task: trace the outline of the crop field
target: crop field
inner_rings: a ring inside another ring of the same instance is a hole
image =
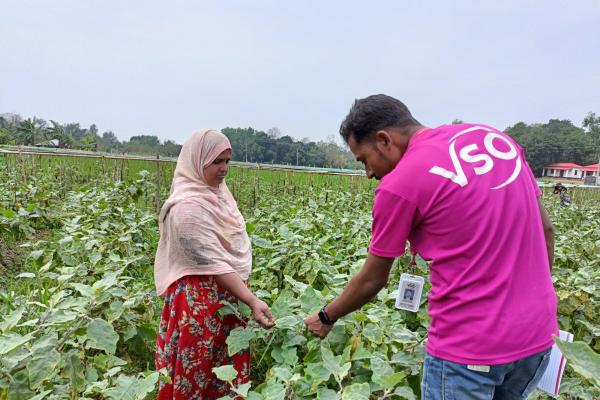
[[[153,264],[158,238],[156,212],[168,195],[175,164],[159,161],[0,154],[0,399],[154,399],[161,373],[154,370],[154,345],[163,301],[154,294]],[[245,218],[253,246],[254,264],[249,286],[271,307],[277,322],[272,330],[262,330],[253,322],[232,331],[227,343],[231,354],[250,346],[252,353],[251,384],[235,388],[241,395],[251,400],[316,399],[417,399],[428,324],[427,305],[425,301],[417,314],[394,309],[395,292],[401,271],[428,276],[427,264],[421,259],[412,267],[407,257],[398,259],[388,286],[366,307],[342,319],[324,341],[308,334],[301,319],[340,292],[348,280],[362,265],[370,238],[371,204],[376,183],[359,176],[340,176],[232,167],[227,181]],[[586,343],[568,347],[569,363],[561,388],[561,399],[600,399],[600,193],[594,189],[574,189],[570,208],[560,207],[558,198],[546,187],[543,198],[556,229],[554,280],[559,300],[560,328],[574,333],[576,341]],[[226,306],[222,312],[249,315],[247,307]],[[234,378],[225,366],[216,372],[224,381]],[[531,398],[550,399],[537,391]]]

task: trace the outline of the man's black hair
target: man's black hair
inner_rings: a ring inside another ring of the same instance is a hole
[[[371,135],[379,130],[390,127],[399,128],[414,125],[420,125],[418,121],[412,116],[408,108],[400,101],[392,97],[382,94],[377,94],[361,99],[356,100],[340,127],[340,134],[347,143],[351,135],[355,141],[360,144],[364,139],[369,139]]]

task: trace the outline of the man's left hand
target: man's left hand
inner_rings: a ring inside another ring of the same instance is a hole
[[[321,338],[325,338],[330,331],[334,325],[327,325],[323,324],[319,318],[318,313],[316,313],[311,315],[304,319],[304,323],[307,325],[309,331],[315,334]]]

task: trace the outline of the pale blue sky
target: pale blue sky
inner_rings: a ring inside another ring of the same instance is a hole
[[[588,111],[600,112],[600,0],[562,1],[271,1],[180,1],[0,0],[0,111],[88,125],[95,122],[101,131],[113,130],[121,140],[137,134],[151,134],[181,142],[198,127],[253,127],[264,131],[276,125],[283,133],[298,138],[323,139],[338,132],[339,125],[355,98],[382,92],[404,101],[421,122],[433,126],[460,119],[491,124],[502,129],[517,122],[545,122],[551,118],[570,119],[579,126]]]

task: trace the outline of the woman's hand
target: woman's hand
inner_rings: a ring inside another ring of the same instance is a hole
[[[264,328],[271,328],[274,324],[274,320],[271,312],[268,305],[263,301],[257,298],[250,304],[251,310],[252,308],[253,315],[257,322]]]

